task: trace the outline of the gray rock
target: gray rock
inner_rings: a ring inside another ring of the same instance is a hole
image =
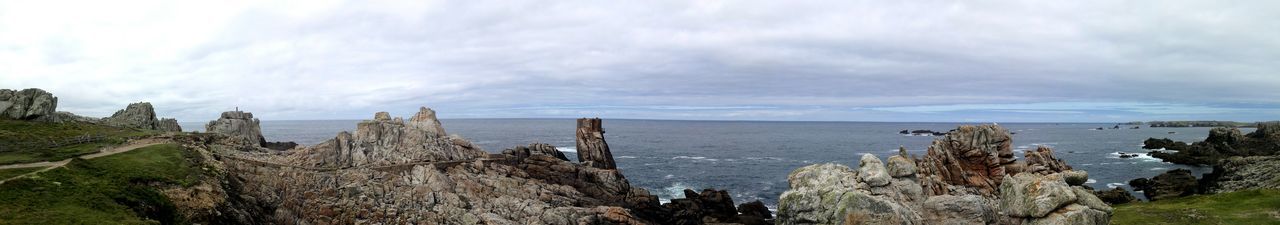
[[[1000,187],[1000,207],[1005,215],[1016,217],[1044,217],[1060,207],[1076,202],[1077,196],[1060,176],[1045,176],[1028,173],[1021,173],[1013,176],[1006,176]]]
[[[1113,208],[1109,205],[1093,194],[1093,192],[1082,187],[1078,186],[1073,186],[1072,189],[1077,197],[1077,204],[1083,205],[1095,210],[1101,211],[1109,213],[1113,211]]]
[[[1088,178],[1088,173],[1085,171],[1071,170],[1066,171],[1062,171],[1061,173],[1064,179],[1069,185],[1074,186],[1078,186],[1082,185],[1087,182]]]
[[[602,127],[602,121],[598,118],[581,118],[577,120],[576,143],[577,157],[580,162],[593,167],[604,169],[616,169],[616,164],[609,149],[604,137],[605,132]]]
[[[226,135],[239,142],[254,146],[261,146],[265,140],[261,134],[260,121],[253,117],[252,113],[240,111],[228,111],[222,113],[218,119],[209,122],[206,126],[206,132]]]
[[[923,204],[926,214],[924,224],[962,225],[971,224],[985,224],[989,221],[995,221],[996,215],[994,208],[995,203],[990,200],[978,195],[965,195],[959,196],[943,195],[929,197]]]
[[[101,119],[105,125],[141,129],[156,129],[158,122],[153,106],[147,102],[140,102],[138,103],[130,103],[127,107],[116,112],[112,116]]]
[[[872,187],[879,187],[888,185],[891,178],[885,168],[883,163],[875,156],[871,154],[865,154],[861,157],[859,169],[859,177],[866,183]]]
[[[1091,224],[1109,224],[1110,213],[1095,210],[1079,204],[1070,204],[1057,211],[1040,218],[1028,219],[1026,224],[1031,225],[1068,225]]]
[[[895,178],[910,177],[914,177],[916,174],[916,167],[915,162],[908,158],[901,155],[895,155],[889,157],[887,167],[888,172],[891,176]]]
[[[57,102],[57,98],[50,93],[40,89],[34,88],[31,88],[18,91],[6,89],[0,89],[0,117],[19,120],[29,120],[49,122],[55,122],[52,117],[56,112]]]
[[[161,118],[156,125],[155,129],[160,131],[169,132],[182,132],[181,128],[176,119],[170,118]]]

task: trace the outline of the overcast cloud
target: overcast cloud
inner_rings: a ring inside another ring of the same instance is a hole
[[[192,122],[212,119],[220,112],[238,107],[267,120],[306,119],[363,119],[380,110],[406,117],[420,106],[434,107],[444,118],[541,117],[584,117],[674,119],[903,121],[1104,121],[1206,119],[1254,121],[1280,118],[1280,1],[1104,1],[400,1],[298,1],[220,1],[200,3],[111,1],[0,1],[0,89],[43,88],[60,97],[59,110],[103,117],[131,102],[152,101],[161,116]]]

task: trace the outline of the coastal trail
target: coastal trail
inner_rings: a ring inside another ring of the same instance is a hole
[[[132,141],[124,145],[104,149],[96,153],[81,156],[76,158],[87,159],[91,159],[126,152],[145,147],[173,142],[171,140],[162,138],[148,138]],[[64,166],[73,159],[66,159],[59,161],[51,161],[6,165],[0,166],[0,169],[33,168],[38,167],[48,167],[43,169],[5,179],[0,181],[0,184],[13,180]]]

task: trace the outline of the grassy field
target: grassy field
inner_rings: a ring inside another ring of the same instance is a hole
[[[56,161],[96,152],[101,148],[121,144],[128,138],[144,136],[159,133],[154,131],[112,127],[87,123],[51,123],[11,120],[0,120],[0,165],[46,161]],[[91,135],[105,135],[105,139],[89,143],[57,147],[52,149],[32,149],[20,147],[29,143],[48,143],[52,141],[62,141],[86,134]]]
[[[1116,206],[1111,224],[1124,225],[1132,224],[1136,225],[1181,224],[1245,224],[1262,225],[1267,224],[1280,225],[1280,190],[1251,190],[1210,195],[1202,195],[1152,202],[1130,203]]]
[[[163,144],[137,149],[130,152],[89,160],[75,159],[65,167],[43,172],[34,176],[14,180],[0,185],[0,224],[167,224],[182,223],[173,206],[154,186],[160,184],[189,186],[197,180],[203,172],[192,163],[191,154],[175,144]]]
[[[6,169],[0,170],[0,180],[6,179],[20,175],[40,170],[46,167],[36,167],[34,168],[24,168]]]

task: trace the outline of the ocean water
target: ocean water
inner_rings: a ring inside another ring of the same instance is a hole
[[[664,200],[682,197],[682,190],[710,188],[729,190],[736,203],[759,200],[774,208],[781,193],[788,189],[787,176],[794,169],[816,163],[840,163],[855,168],[861,155],[870,153],[884,159],[902,146],[914,155],[923,155],[927,147],[935,137],[902,135],[897,132],[904,129],[927,129],[944,132],[966,123],[818,122],[696,121],[635,120],[605,119],[606,137],[619,168],[632,184],[647,189]],[[1089,171],[1089,185],[1099,190],[1118,186],[1132,189],[1125,184],[1132,179],[1154,176],[1176,168],[1189,168],[1197,175],[1209,172],[1210,167],[1192,167],[1161,162],[1144,154],[1139,157],[1125,159],[1119,158],[1119,153],[1145,153],[1141,142],[1149,137],[1164,138],[1188,142],[1204,140],[1210,128],[1157,128],[1092,130],[1098,127],[1110,128],[1113,124],[1048,123],[1000,123],[1013,133],[1015,155],[1021,160],[1022,150],[1032,150],[1041,145],[1053,147],[1056,156],[1066,161],[1075,169]],[[447,132],[464,136],[487,151],[496,153],[510,147],[537,142],[558,146],[572,161],[576,159],[574,145],[575,119],[447,119],[442,121]],[[313,145],[332,138],[340,131],[355,130],[357,120],[326,120],[322,121],[262,121],[261,126],[267,141],[294,141],[304,145]],[[182,123],[185,131],[202,131],[203,123]]]

